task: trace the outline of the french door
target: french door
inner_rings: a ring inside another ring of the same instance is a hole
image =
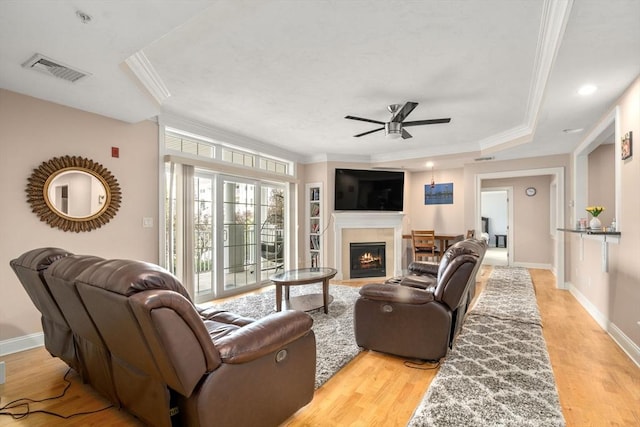
[[[194,259],[192,287],[196,303],[237,293],[266,284],[270,274],[284,268],[284,256],[287,237],[285,230],[285,216],[286,186],[206,172],[196,172],[193,177],[193,202],[192,243],[190,249],[183,252],[187,257],[190,251]]]

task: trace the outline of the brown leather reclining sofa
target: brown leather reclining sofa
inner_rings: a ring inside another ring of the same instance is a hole
[[[154,264],[129,260],[107,260],[91,256],[73,255],[58,248],[40,248],[26,253],[11,262],[11,266],[36,306],[41,311],[46,348],[53,355],[62,359],[79,373],[81,377],[115,405],[125,409],[147,424],[155,426],[277,426],[313,399],[316,358],[315,336],[311,328],[313,321],[306,313],[294,311],[280,312],[255,320],[224,311],[200,308],[193,304],[182,284],[170,273]]]
[[[361,288],[359,297],[356,301],[354,313],[354,324],[356,340],[359,347],[400,356],[434,361],[440,359],[446,355],[462,325],[470,299],[471,288],[475,289],[476,275],[486,251],[486,242],[474,239],[467,239],[456,243],[446,250],[439,264],[420,262],[410,263],[408,274],[400,278],[384,283],[366,285]]]

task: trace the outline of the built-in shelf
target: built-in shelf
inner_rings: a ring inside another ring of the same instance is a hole
[[[324,229],[323,222],[323,207],[322,205],[324,197],[322,183],[311,183],[305,185],[306,195],[306,231],[308,238],[308,248],[306,260],[306,266],[314,268],[319,267],[324,265],[323,258],[324,249],[323,234]]]
[[[557,228],[560,231],[579,234],[581,238],[580,250],[579,257],[580,261],[584,261],[584,253],[583,240],[596,240],[601,242],[601,258],[602,272],[608,272],[608,247],[609,243],[619,243],[619,239],[621,236],[621,232],[617,231],[609,231],[586,229],[579,229]]]

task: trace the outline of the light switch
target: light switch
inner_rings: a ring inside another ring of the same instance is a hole
[[[151,217],[143,217],[143,221],[142,222],[143,228],[152,228],[153,226],[153,218]]]

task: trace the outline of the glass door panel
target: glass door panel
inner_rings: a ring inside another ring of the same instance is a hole
[[[255,221],[255,213],[256,209],[255,198],[256,186],[252,183],[225,177],[222,181],[222,241],[221,247],[223,252],[222,263],[222,288],[218,294],[221,296],[239,288],[256,286],[256,274],[258,266],[256,262],[257,244]]]
[[[284,223],[285,215],[284,200],[284,188],[279,186],[263,184],[260,189],[260,218],[261,222],[260,233],[261,280],[267,280],[270,275],[276,272],[281,272],[284,268],[284,249],[285,244]]]
[[[194,249],[193,253],[194,265],[194,290],[197,301],[214,297],[214,244],[214,212],[213,208],[214,204],[214,177],[199,175],[194,177],[194,221],[193,225],[194,235]]]

